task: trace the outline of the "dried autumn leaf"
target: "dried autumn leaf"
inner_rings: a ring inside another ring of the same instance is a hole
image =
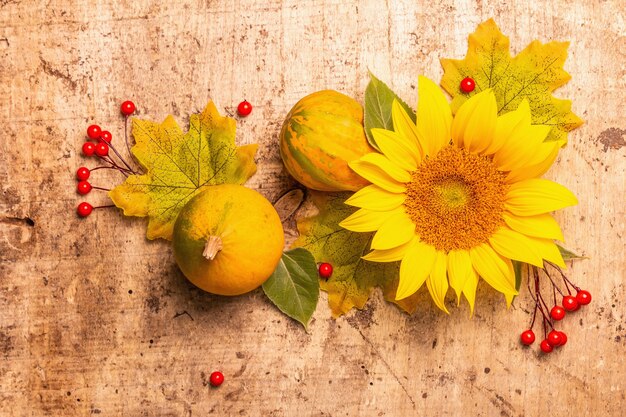
[[[328,293],[329,304],[335,317],[342,315],[354,307],[359,309],[364,307],[374,286],[382,288],[386,300],[397,303],[403,310],[412,313],[416,308],[416,295],[395,302],[395,295],[398,283],[399,263],[378,263],[366,261],[360,258],[370,251],[370,244],[374,233],[360,233],[352,232],[340,227],[338,223],[357,210],[343,203],[352,193],[325,193],[311,192],[312,200],[320,212],[315,216],[298,220],[298,228],[300,235],[293,246],[308,248],[318,262],[330,262],[333,266],[333,275],[327,280],[320,280],[320,287]]]
[[[444,72],[441,82],[442,87],[453,97],[452,108],[454,113],[471,96],[489,88],[493,90],[497,100],[499,115],[516,109],[524,97],[528,100],[531,108],[533,124],[549,125],[553,126],[545,141],[566,140],[568,132],[582,125],[583,121],[571,111],[571,101],[558,99],[551,95],[553,91],[566,83],[571,77],[563,68],[567,55],[568,42],[551,42],[543,44],[536,40],[532,42],[515,57],[511,57],[509,50],[509,39],[502,34],[494,21],[491,19],[479,25],[476,31],[468,38],[468,52],[463,60],[441,59]],[[476,86],[475,90],[468,94],[460,91],[460,81],[467,76],[474,79]]]
[[[132,147],[132,152],[147,173],[141,175],[130,175],[124,183],[114,188],[109,194],[116,206],[123,209],[126,216],[148,217],[147,239],[163,238],[171,240],[174,222],[181,208],[205,186],[227,183],[242,184],[256,172],[256,165],[253,160],[257,148],[256,144],[239,147],[235,145],[236,122],[231,118],[220,116],[214,104],[210,101],[202,113],[190,115],[188,132],[184,134],[172,116],[168,116],[161,124],[147,120],[133,119],[133,134],[136,144]]]

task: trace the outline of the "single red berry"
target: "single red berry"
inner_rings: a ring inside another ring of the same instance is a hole
[[[96,125],[90,125],[87,130],[87,135],[89,138],[94,140],[100,138],[101,134],[101,130],[100,126]]]
[[[83,202],[78,205],[77,210],[78,215],[82,217],[86,217],[90,215],[93,209],[93,206],[86,202]]]
[[[128,116],[134,113],[136,109],[135,104],[131,101],[124,101],[121,106],[121,113],[126,116]]]
[[[329,263],[321,263],[319,267],[319,275],[323,278],[327,279],[330,278],[333,272],[333,268],[331,264]]]
[[[531,345],[535,340],[535,335],[533,331],[531,330],[525,330],[521,335],[521,342],[525,345]]]
[[[112,138],[112,134],[108,131],[102,131],[101,135],[101,139],[106,142],[109,143],[111,142]]]
[[[224,381],[224,376],[220,371],[216,371],[210,374],[210,384],[214,387],[220,386]]]
[[[105,142],[101,142],[95,145],[95,151],[96,155],[103,157],[108,155],[109,151],[109,147]]]
[[[88,179],[90,175],[90,171],[88,168],[84,167],[81,167],[77,170],[76,175],[77,179],[81,181],[84,181]]]
[[[552,347],[556,347],[561,345],[561,336],[559,331],[553,330],[548,333],[547,339],[546,339],[548,342]]]
[[[544,339],[540,344],[540,348],[544,353],[548,353],[552,352],[553,348],[554,347],[549,344],[548,340]]]
[[[93,156],[95,152],[95,146],[93,143],[89,142],[85,142],[82,147],[82,151],[85,156]]]
[[[577,302],[581,305],[587,305],[591,302],[592,298],[591,294],[587,291],[585,290],[581,290],[577,292],[576,298]]]
[[[468,77],[466,77],[461,81],[460,88],[463,92],[468,93],[474,91],[475,87],[475,82],[472,78]]]
[[[239,115],[244,117],[249,115],[252,111],[252,105],[246,100],[245,100],[238,104],[237,110]]]
[[[561,306],[556,305],[551,309],[550,314],[550,315],[553,319],[558,321],[563,319],[564,318],[566,313],[565,309]]]
[[[77,192],[82,195],[86,195],[87,194],[91,191],[92,187],[90,183],[86,181],[79,181],[77,185]]]
[[[566,344],[568,340],[567,335],[563,332],[559,331],[561,338],[560,346],[562,346]]]
[[[564,309],[571,312],[576,310],[580,307],[579,306],[577,299],[573,296],[569,295],[563,297],[563,305]]]

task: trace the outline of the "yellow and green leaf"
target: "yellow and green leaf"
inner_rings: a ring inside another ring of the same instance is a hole
[[[361,258],[370,252],[370,244],[374,233],[362,233],[352,232],[339,226],[340,222],[357,210],[354,208],[343,203],[352,193],[331,193],[311,192],[312,200],[320,212],[315,216],[298,220],[298,228],[300,235],[294,246],[303,247],[312,253],[317,262],[330,262],[333,266],[333,273],[330,279],[320,281],[320,287],[328,293],[329,304],[335,317],[342,315],[355,307],[360,309],[365,306],[373,288],[380,287],[383,291],[386,300],[394,302],[410,314],[416,310],[416,295],[397,301],[395,299],[399,273],[399,262],[388,262],[380,263],[367,261]]]
[[[476,31],[468,38],[468,52],[463,60],[441,59],[444,72],[441,82],[442,87],[453,97],[452,106],[453,113],[470,97],[489,88],[493,90],[498,104],[498,111],[500,115],[516,109],[525,97],[530,104],[533,124],[553,126],[545,141],[566,140],[568,132],[582,125],[583,121],[571,111],[571,101],[554,98],[552,91],[568,82],[571,77],[563,68],[567,55],[568,42],[551,42],[543,44],[535,40],[516,56],[512,57],[509,50],[509,39],[501,33],[495,22],[491,19],[479,25]],[[476,87],[474,91],[468,94],[460,90],[460,83],[466,76],[474,79]]]
[[[205,186],[227,183],[242,184],[257,171],[254,158],[257,148],[256,144],[237,147],[235,143],[236,124],[234,119],[221,116],[213,103],[210,101],[202,113],[190,115],[188,132],[184,133],[172,116],[168,116],[161,124],[147,120],[133,119],[132,128],[135,144],[131,151],[146,173],[141,175],[130,175],[124,183],[114,188],[109,194],[115,205],[123,210],[126,216],[148,217],[147,239],[163,238],[171,240],[174,222],[183,206]]]

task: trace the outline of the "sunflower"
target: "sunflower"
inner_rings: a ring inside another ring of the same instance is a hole
[[[529,103],[524,100],[516,110],[499,116],[495,97],[491,90],[480,92],[466,101],[453,118],[449,103],[437,85],[425,77],[420,77],[418,85],[419,98],[416,124],[396,100],[392,107],[393,130],[371,129],[381,153],[370,153],[349,164],[353,170],[372,183],[351,196],[345,203],[360,209],[340,223],[343,228],[358,232],[375,232],[371,242],[371,251],[363,259],[376,262],[401,261],[396,299],[400,300],[413,294],[425,283],[436,305],[447,313],[444,299],[450,286],[455,290],[458,302],[463,294],[473,312],[477,285],[480,277],[496,290],[504,294],[509,305],[516,292],[512,259],[542,268],[545,260],[564,268],[564,262],[553,240],[563,240],[562,232],[550,212],[578,203],[576,197],[563,186],[539,177],[547,171],[555,160],[562,142],[543,142],[551,126],[531,124]]]

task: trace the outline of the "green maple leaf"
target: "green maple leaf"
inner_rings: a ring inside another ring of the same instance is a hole
[[[568,42],[551,42],[543,44],[536,40],[531,43],[515,57],[511,57],[509,50],[509,39],[501,33],[494,21],[491,19],[479,25],[476,31],[468,38],[468,52],[463,60],[441,59],[444,72],[441,82],[442,87],[453,97],[452,106],[453,113],[471,96],[489,88],[493,90],[497,100],[499,115],[516,109],[524,97],[528,100],[531,108],[533,124],[549,125],[553,126],[545,141],[561,140],[566,141],[568,132],[582,125],[583,121],[571,111],[571,101],[558,99],[553,96],[552,91],[568,82],[571,77],[563,68],[567,55]],[[471,93],[462,93],[459,87],[464,77],[470,77],[474,79],[477,88]]]
[[[170,114],[161,124],[146,120],[132,119],[132,131],[136,143],[131,151],[145,170],[146,174],[129,176],[124,183],[111,190],[109,194],[115,205],[123,210],[126,216],[148,216],[147,239],[163,238],[171,240],[174,222],[183,206],[204,187],[225,183],[244,184],[257,170],[253,159],[257,149],[256,144],[239,147],[235,146],[235,136],[236,124],[234,119],[220,116],[214,104],[210,101],[202,113],[190,115],[188,132],[184,133]]]
[[[352,232],[340,227],[338,223],[354,212],[356,208],[345,205],[344,202],[352,193],[327,193],[311,192],[312,199],[320,212],[315,216],[298,220],[298,228],[300,235],[293,246],[308,248],[318,262],[330,262],[333,266],[333,273],[330,279],[320,281],[320,287],[328,293],[329,304],[335,317],[347,312],[354,307],[363,309],[374,287],[381,287],[386,299],[396,303],[404,310],[411,313],[416,309],[416,294],[400,301],[394,301],[398,283],[399,262],[387,263],[370,262],[360,258],[370,251],[370,244],[374,233],[360,233]]]

